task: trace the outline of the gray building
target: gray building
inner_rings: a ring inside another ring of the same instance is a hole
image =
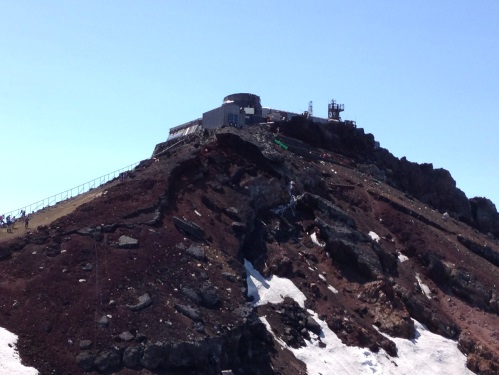
[[[343,104],[337,104],[334,100],[328,105],[329,113],[328,119],[311,116],[306,112],[302,114],[294,113],[287,111],[262,107],[260,97],[256,95],[248,93],[236,93],[225,97],[221,106],[203,113],[202,119],[199,119],[171,128],[169,134],[168,140],[177,138],[191,134],[202,128],[208,129],[219,128],[223,126],[230,126],[241,127],[248,125],[284,120],[288,120],[296,116],[305,115],[314,122],[325,123],[329,121],[342,121],[338,114],[344,110]]]
[[[202,123],[204,128],[215,128],[223,126],[234,126],[241,127],[244,125],[252,125],[263,121],[262,112],[262,108],[259,96],[248,93],[237,93],[225,97],[222,106],[207,112],[203,113]]]

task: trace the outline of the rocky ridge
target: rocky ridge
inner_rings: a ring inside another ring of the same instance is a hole
[[[19,336],[19,350],[25,364],[36,367],[41,374],[98,373],[218,374],[223,370],[238,374],[304,374],[306,367],[289,352],[281,349],[258,317],[266,314],[275,334],[291,347],[300,346],[321,328],[305,310],[312,309],[346,343],[397,356],[397,346],[378,331],[411,340],[414,334],[412,317],[440,335],[457,340],[462,351],[468,355],[468,368],[480,374],[499,374],[499,298],[497,283],[499,245],[497,211],[485,197],[468,200],[447,171],[398,159],[385,150],[376,147],[373,136],[346,124],[314,124],[299,116],[291,121],[242,129],[228,128],[197,133],[174,147],[168,143],[158,144],[151,159],[143,161],[127,180],[109,187],[108,192],[77,208],[74,212],[28,234],[0,244],[0,269],[4,279],[0,284],[1,325]],[[247,297],[245,258],[265,276],[275,275],[291,279],[306,296],[305,309],[290,299],[275,305],[255,307]]]

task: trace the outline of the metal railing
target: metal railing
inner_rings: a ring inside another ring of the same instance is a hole
[[[18,218],[21,216],[21,212],[24,211],[26,215],[42,210],[61,202],[75,197],[81,194],[85,193],[102,185],[118,177],[123,173],[133,170],[140,162],[136,162],[134,163],[84,183],[75,187],[36,202],[0,215],[5,219],[8,215]]]

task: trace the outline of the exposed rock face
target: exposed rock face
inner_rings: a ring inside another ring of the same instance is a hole
[[[493,233],[497,237],[499,237],[499,215],[497,211],[496,207],[489,199],[481,197],[476,197],[471,199],[470,198],[471,209],[473,220],[476,227],[481,231],[485,233]]]
[[[494,329],[499,325],[498,257],[497,212],[489,200],[475,198],[468,201],[447,171],[394,158],[387,150],[377,148],[373,136],[346,124],[313,124],[300,117],[292,121],[241,129],[225,128],[192,135],[178,144],[158,144],[156,158],[142,162],[127,181],[110,183],[104,194],[35,232],[0,243],[0,312],[2,325],[19,335],[19,350],[24,362],[39,369],[41,374],[91,372],[95,373],[212,374],[304,374],[306,367],[276,341],[258,317],[266,316],[273,335],[295,349],[313,338],[320,342],[321,324],[327,324],[344,343],[397,356],[397,345],[383,334],[413,340],[415,318],[432,331],[457,341],[468,358],[468,368],[481,373],[498,373],[499,339]],[[256,307],[249,298],[243,259],[249,260],[266,277],[288,277],[306,297],[303,307],[288,297],[283,302]],[[277,146],[275,138],[289,148]]]

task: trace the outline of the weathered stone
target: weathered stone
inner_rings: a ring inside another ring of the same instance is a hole
[[[203,321],[202,317],[201,316],[200,310],[187,305],[175,304],[175,308],[181,313],[187,317],[195,321]]]
[[[127,305],[130,309],[134,311],[138,311],[143,309],[151,305],[152,304],[152,300],[149,295],[150,294],[145,293],[138,298],[139,301],[140,302],[134,305]]]
[[[304,193],[303,195],[297,197],[297,207],[310,208],[318,210],[327,218],[334,221],[339,222],[349,227],[353,228],[357,227],[355,220],[345,212],[331,203],[331,202],[319,196],[312,194],[308,193]]]
[[[485,245],[483,246],[469,239],[468,239],[461,235],[457,236],[458,241],[471,251],[476,254],[485,259],[499,268],[499,252],[495,251],[490,247]]]
[[[149,370],[154,370],[159,367],[164,356],[165,355],[164,344],[160,342],[154,343],[148,343],[145,347],[143,351],[142,355],[140,359],[140,364],[145,368]]]
[[[95,231],[95,229],[90,227],[85,227],[87,228],[82,228],[78,230],[77,231],[76,233],[80,235],[92,235]]]
[[[174,217],[173,220],[175,225],[177,229],[181,231],[187,235],[195,239],[200,241],[204,240],[205,235],[204,230],[198,225],[193,222],[186,220],[181,219],[177,217]]]
[[[203,300],[198,291],[197,291],[192,288],[189,288],[185,287],[181,289],[181,292],[191,301],[199,305],[203,302]]]
[[[81,352],[77,355],[76,360],[77,364],[83,371],[88,372],[93,370],[94,368],[95,355],[89,352]]]
[[[138,367],[140,363],[140,359],[141,351],[138,347],[134,347],[130,346],[125,349],[123,353],[123,365],[128,368],[134,368]]]
[[[91,340],[81,340],[79,345],[80,349],[80,350],[84,350],[89,349],[91,348],[93,343],[92,342]]]
[[[102,327],[108,327],[109,323],[109,318],[105,315],[101,316],[96,322],[97,324]]]
[[[120,248],[127,249],[131,249],[138,248],[139,244],[138,245],[138,240],[130,237],[128,236],[123,235],[119,237],[118,243],[118,247]]]
[[[219,303],[220,302],[220,298],[216,289],[216,288],[209,284],[204,284],[201,289],[200,291],[200,295],[202,299],[204,306],[209,307],[207,308],[212,308],[216,307]]]
[[[200,246],[194,245],[192,245],[186,250],[187,254],[188,254],[194,258],[201,261],[206,261],[207,259],[206,257],[204,248]]]
[[[327,242],[326,249],[333,259],[336,259],[343,263],[348,264],[356,268],[359,273],[371,279],[375,279],[377,276],[382,275],[382,267],[378,257],[371,247],[371,245],[363,244],[359,244],[357,245],[348,241],[342,240],[331,240]]]
[[[94,361],[95,366],[99,372],[105,372],[117,369],[121,364],[121,359],[119,353],[112,350],[104,350],[99,352]]]
[[[241,216],[240,218],[239,211],[234,207],[230,207],[224,210],[224,211],[227,216],[232,219],[238,222],[242,221],[241,220]]]
[[[128,342],[133,340],[134,339],[134,335],[128,331],[125,331],[119,335],[119,338],[123,341]]]
[[[306,324],[306,328],[317,335],[319,335],[321,331],[322,330],[320,325],[313,317],[309,316],[307,319]]]

